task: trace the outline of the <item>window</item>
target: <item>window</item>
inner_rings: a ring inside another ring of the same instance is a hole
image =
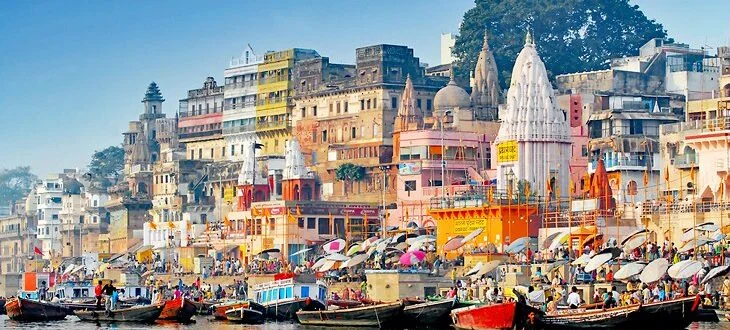
[[[357,138],[356,129],[356,127],[352,127],[351,130],[351,138],[353,139]]]
[[[426,109],[427,111],[431,111],[432,109],[432,101],[431,99],[427,99],[426,102]]]
[[[316,118],[317,114],[317,106],[313,106],[312,109],[313,116],[315,116]]]
[[[442,180],[436,180],[430,179],[428,183],[430,187],[431,186],[442,186]]]
[[[298,218],[297,220],[297,224],[298,228],[304,228],[304,219],[302,218]]]
[[[314,229],[316,225],[316,218],[309,217],[308,219],[307,217],[307,229]]]
[[[360,110],[365,110],[365,100],[360,100],[361,105],[360,106]]]
[[[303,107],[300,109],[301,113],[301,118],[306,118],[306,107]]]
[[[226,156],[226,147],[224,147],[226,146],[222,147],[221,152],[221,156],[224,157]]]
[[[214,158],[214,150],[212,147],[210,150],[210,157],[211,159]]]
[[[330,114],[333,113],[333,105],[331,102],[329,105],[329,112]],[[338,114],[339,112],[339,103],[338,105]]]
[[[421,109],[422,103],[421,99],[417,99],[417,108],[420,109]]]
[[[373,124],[373,137],[378,137],[378,126],[377,124]]]
[[[348,104],[345,100],[344,105],[344,112],[347,113],[348,111]]]
[[[367,109],[371,109],[371,101],[369,98],[366,102],[367,106]]]
[[[417,184],[415,180],[407,180],[409,181],[405,181],[405,190],[408,194],[409,197],[411,191],[416,191],[417,187]]]
[[[391,100],[391,109],[397,109],[398,102],[397,101],[397,97],[392,97]]]
[[[362,126],[360,128],[360,136],[363,137],[365,136],[365,128],[366,127]]]
[[[319,218],[318,221],[318,234],[330,234],[331,229],[330,226],[330,222],[328,218]]]
[[[374,97],[372,101],[373,103],[373,109],[377,109],[377,103],[375,98]]]
[[[322,142],[327,142],[327,130],[323,130],[321,136],[322,138]]]
[[[588,150],[587,146],[582,146],[581,149],[581,156],[583,157],[587,157],[588,155]]]
[[[339,114],[341,111],[341,103],[338,101],[336,105],[337,113]],[[330,103],[330,112],[332,112],[332,106]]]
[[[232,144],[230,149],[231,151],[231,156],[235,156],[235,146],[233,145]]]

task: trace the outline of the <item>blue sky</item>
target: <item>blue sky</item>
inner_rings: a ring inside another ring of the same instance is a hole
[[[457,32],[463,13],[474,5],[468,0],[418,1],[237,1],[228,3],[197,1],[54,1],[0,1],[0,159],[0,169],[27,164],[40,176],[69,167],[84,167],[93,151],[121,143],[121,134],[130,120],[134,120],[142,110],[140,101],[149,82],[157,81],[166,99],[164,109],[168,116],[176,112],[178,100],[190,89],[201,87],[205,77],[213,76],[222,84],[222,74],[230,59],[240,53],[249,42],[258,53],[294,47],[312,48],[335,62],[354,63],[354,48],[379,43],[405,44],[412,47],[423,62],[438,64],[440,32]],[[648,16],[662,22],[674,38],[693,46],[729,44],[730,23],[724,16],[725,0],[706,0],[695,2],[676,0],[644,0],[631,2],[640,5]]]

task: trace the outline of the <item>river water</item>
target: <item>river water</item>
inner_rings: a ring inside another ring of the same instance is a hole
[[[89,322],[82,322],[74,316],[69,316],[64,321],[22,323],[9,320],[5,314],[0,317],[0,329],[39,329],[50,330],[61,329],[65,330],[70,329],[76,330],[97,329],[158,329],[162,330],[167,329],[203,330],[226,329],[251,329],[264,330],[293,329],[324,329],[320,327],[307,327],[293,323],[280,322],[278,323],[268,323],[261,325],[241,325],[212,320],[212,316],[196,316],[196,323],[188,324],[167,323],[161,324],[157,323],[152,325],[119,323],[120,324],[103,324],[99,325]],[[698,330],[730,330],[730,322],[725,321],[718,323],[694,323],[687,329]],[[348,329],[346,328],[335,328],[338,329]]]

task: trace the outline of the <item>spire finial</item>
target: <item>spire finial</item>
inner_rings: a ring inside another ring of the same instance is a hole
[[[489,48],[488,41],[488,33],[486,29],[484,31],[484,35],[483,48],[481,49],[486,50],[490,49]]]
[[[530,29],[528,27],[525,40],[525,44],[528,45],[534,45],[534,40]]]
[[[453,64],[452,64],[449,69],[449,73],[450,79],[449,83],[454,82],[455,82],[454,77],[455,76],[454,73],[454,69]]]

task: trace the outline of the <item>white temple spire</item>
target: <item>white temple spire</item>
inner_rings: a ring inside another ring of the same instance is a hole
[[[309,179],[313,178],[313,174],[308,169],[305,165],[304,158],[299,142],[295,139],[287,141],[285,148],[285,165],[283,173],[283,180],[294,179]]]

